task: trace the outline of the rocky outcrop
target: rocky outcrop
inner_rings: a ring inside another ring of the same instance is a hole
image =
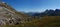
[[[21,18],[18,14],[17,16],[17,11],[9,5],[8,4],[4,2],[0,2],[0,26],[4,25],[8,23],[10,25],[14,24],[18,24],[21,23],[22,19],[21,21],[22,17]]]

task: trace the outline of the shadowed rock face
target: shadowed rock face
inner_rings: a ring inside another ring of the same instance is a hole
[[[8,23],[9,24],[19,24],[20,20],[21,22],[21,17],[16,14],[15,12],[18,12],[12,8],[12,7],[7,4],[3,2],[0,2],[0,26],[1,26]]]

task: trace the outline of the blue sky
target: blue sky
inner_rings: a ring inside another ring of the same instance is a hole
[[[28,12],[42,12],[46,10],[47,9],[51,9],[55,10],[56,9],[60,9],[60,0],[1,0],[7,3],[17,10],[17,11]]]

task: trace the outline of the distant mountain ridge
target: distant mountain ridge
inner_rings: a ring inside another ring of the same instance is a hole
[[[60,9],[53,10],[51,9],[49,10],[47,10],[43,12],[39,13],[35,12],[37,13],[30,12],[33,14],[28,13],[29,15],[34,16],[60,16]]]

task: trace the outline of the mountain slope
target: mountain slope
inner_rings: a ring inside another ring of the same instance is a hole
[[[4,25],[8,23],[9,25],[18,24],[24,22],[24,20],[26,20],[29,16],[23,13],[19,12],[16,11],[16,10],[6,3],[2,2],[0,2],[0,26]]]

